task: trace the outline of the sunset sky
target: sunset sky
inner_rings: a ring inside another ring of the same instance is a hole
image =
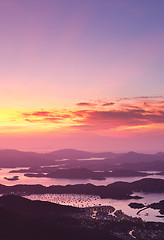
[[[149,152],[164,151],[164,13],[164,0],[158,0],[36,0],[0,0],[0,149],[9,148],[30,151],[47,152],[62,148],[72,148],[95,151],[105,151],[124,152],[128,151]]]

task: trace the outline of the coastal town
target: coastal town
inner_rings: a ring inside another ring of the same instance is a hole
[[[122,210],[117,210],[112,206],[98,206],[96,207],[87,207],[84,212],[76,214],[74,215],[79,219],[80,219],[81,224],[81,228],[94,230],[99,229],[108,229],[108,231],[118,238],[124,240],[135,240],[133,239],[142,240],[148,239],[151,240],[164,240],[164,224],[162,223],[148,222],[143,221],[141,218],[137,217],[132,217],[127,215],[122,212]]]

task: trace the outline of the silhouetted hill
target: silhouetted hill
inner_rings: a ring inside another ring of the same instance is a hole
[[[92,157],[92,153],[90,152],[84,151],[73,149],[60,149],[62,150],[58,150],[48,153],[44,154],[49,157],[49,156],[54,158],[55,156],[55,159],[70,159],[85,158],[90,158]]]
[[[0,198],[0,206],[10,211],[23,214],[30,215],[42,215],[42,216],[55,214],[56,215],[60,214],[64,214],[77,213],[82,211],[78,208],[73,207],[69,206],[63,206],[58,204],[47,202],[41,201],[35,200],[37,201],[32,201],[26,198],[21,197],[21,196],[11,194],[9,195],[4,195],[1,197]]]
[[[30,240],[28,239],[35,240],[77,240],[97,240],[101,239],[106,240],[122,240],[122,238],[119,238],[109,230],[113,227],[115,231],[119,231],[124,227],[125,223],[110,223],[104,225],[97,221],[94,222],[89,219],[84,218],[78,218],[74,217],[75,209],[77,214],[84,210],[76,208],[68,207],[46,202],[33,201],[17,196],[11,195],[0,197],[0,224],[1,228],[0,233],[0,239],[5,240]],[[64,211],[68,209],[72,211],[68,214]],[[129,231],[129,228],[126,228],[126,231]]]
[[[8,167],[12,168],[17,167],[34,167],[38,166],[59,165],[65,164],[66,168],[88,168],[92,170],[110,170],[114,166],[118,166],[118,164],[127,163],[151,162],[154,161],[164,161],[164,153],[150,154],[144,154],[132,152],[127,153],[123,154],[117,154],[109,152],[94,153],[90,152],[77,150],[73,149],[62,149],[64,150],[59,150],[52,152],[43,154],[39,153],[30,152],[26,152],[14,150],[0,150],[0,167]],[[85,159],[89,159],[92,158],[104,158],[106,159],[92,160],[82,160]],[[62,159],[70,159],[64,161]]]
[[[25,173],[24,176],[31,177],[38,177],[57,178],[76,179],[92,179],[103,180],[108,177],[130,177],[141,176],[143,177],[151,174],[141,172],[133,170],[125,169],[113,169],[115,170],[109,172],[107,171],[101,171],[95,172],[97,171],[92,171],[86,168],[76,168],[62,169],[58,169],[54,167],[40,167],[38,168],[33,168],[25,169],[13,170],[9,172],[12,173]],[[11,179],[5,178],[9,180]]]
[[[44,165],[52,165],[56,163],[55,160],[70,159],[76,159],[97,158],[102,158],[119,156],[119,154],[111,153],[112,152],[102,153],[94,153],[72,149],[65,149],[43,154],[42,153],[26,152],[16,150],[12,150],[8,149],[10,150],[0,150],[0,167],[32,167]],[[57,164],[61,164],[58,160]]]
[[[0,150],[0,167],[22,167],[35,166],[39,166],[42,164],[48,163],[50,164],[53,162],[46,159],[45,158],[43,154],[36,153],[32,152],[26,152],[14,150]]]
[[[92,184],[80,184],[61,186],[54,185],[49,187],[46,187],[42,185],[18,185],[10,186],[0,185],[0,194],[9,194],[7,193],[24,194],[26,195],[31,194],[44,194],[48,193],[57,194],[79,194],[96,195],[101,197],[102,198],[124,199],[136,198],[131,194],[134,192],[140,192],[159,193],[163,192],[164,194],[164,180],[160,179],[156,179],[146,178],[131,183],[125,182],[117,182],[110,184],[106,186],[96,186]]]
[[[0,197],[0,239],[5,240],[51,240],[101,240],[99,239],[108,240],[119,240],[132,239],[128,233],[134,228],[137,235],[136,239],[154,239],[163,240],[163,223],[144,222],[140,220],[136,220],[129,218],[129,220],[125,220],[124,218],[113,221],[103,219],[97,220],[88,216],[88,211],[81,209],[63,206],[47,202],[34,201],[28,200],[19,196],[9,195]],[[163,205],[162,200],[158,205],[156,204],[151,207],[159,209]],[[143,232],[149,233],[148,237],[142,234]]]
[[[109,173],[108,177],[130,177],[141,176],[143,177],[149,175],[146,173],[144,173],[133,170],[125,169],[114,169],[113,171]]]
[[[146,178],[136,181],[132,182],[131,185],[131,189],[134,189],[132,190],[138,192],[140,191],[152,193],[157,193],[164,192],[164,180],[160,179]]]
[[[84,160],[69,160],[62,163],[66,164],[63,166],[66,168],[86,168],[91,170],[95,170],[102,171],[111,170],[113,167],[114,166],[112,162],[113,162],[113,159],[104,159],[106,160],[100,159],[102,160],[86,160],[88,161]]]
[[[96,153],[85,151],[73,149],[60,149],[62,150],[58,150],[48,153],[45,154],[46,156],[54,158],[55,156],[55,159],[78,159],[101,158],[113,158],[117,156],[120,156],[120,154],[118,154],[110,152],[104,152]]]
[[[126,163],[124,162],[131,163],[144,162],[148,162],[160,160],[164,160],[164,155],[163,153],[159,154],[146,154],[133,152],[129,152],[124,154],[120,156],[119,156],[114,159],[113,163],[116,162],[117,164]]]
[[[124,163],[118,166],[118,168],[123,169],[127,169],[139,171],[164,171],[164,160],[155,160],[157,161],[145,162],[129,163]]]

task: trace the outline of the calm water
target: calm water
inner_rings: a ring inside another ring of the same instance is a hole
[[[135,194],[144,197],[143,199],[133,200],[124,200],[102,199],[97,196],[80,195],[72,194],[53,194],[35,195],[31,195],[27,197],[34,200],[39,200],[48,201],[61,204],[75,206],[80,207],[84,207],[104,205],[112,205],[117,209],[121,209],[124,213],[131,216],[136,217],[137,209],[131,209],[128,205],[129,203],[134,202],[144,203],[147,204],[155,202],[159,202],[160,200],[164,200],[164,193],[160,194],[145,194],[137,193]],[[105,180],[100,181],[96,180],[84,179],[62,179],[40,178],[33,178],[25,177],[23,173],[10,173],[8,172],[14,169],[12,168],[4,168],[0,170],[0,184],[8,185],[23,184],[41,184],[45,186],[57,185],[78,184],[82,184],[91,183],[95,185],[106,185],[118,181],[132,182],[144,178],[142,177],[126,177],[108,178]],[[160,215],[158,210],[148,209],[140,213],[139,217],[146,221],[151,221],[164,222],[164,218],[158,218],[155,216]],[[9,181],[3,178],[6,177],[11,178],[14,176],[19,176],[19,180],[15,181]],[[151,175],[147,177],[164,179],[164,176]],[[21,169],[19,168],[13,168],[16,170]]]
[[[150,203],[159,201],[164,199],[164,193],[161,194],[138,194],[143,197],[145,197],[143,199],[133,200],[124,200],[106,199],[102,199],[98,196],[87,195],[69,194],[34,194],[26,197],[32,200],[50,201],[51,202],[64,205],[68,205],[78,207],[83,207],[104,206],[110,205],[114,207],[117,210],[121,209],[124,213],[130,216],[134,217],[138,217],[143,218],[141,219],[145,221],[164,222],[164,218],[161,218],[155,217],[160,215],[158,210],[148,209],[147,209],[140,213],[140,215],[137,215],[138,209],[133,209],[128,206],[129,203],[134,202],[134,201],[139,203],[150,204]]]
[[[41,184],[45,186],[58,185],[63,185],[72,184],[70,185],[77,184],[82,184],[91,183],[95,185],[107,185],[114,182],[119,181],[132,182],[144,178],[142,177],[114,177],[106,178],[105,180],[101,180],[81,179],[64,179],[44,178],[34,178],[26,177],[25,178],[24,173],[8,173],[12,170],[19,170],[20,168],[4,168],[0,170],[0,184],[8,185],[23,184]],[[15,181],[10,181],[3,178],[5,177],[11,178],[14,176],[19,176],[19,180]],[[152,175],[146,177],[149,178],[157,178],[164,179],[164,176]]]

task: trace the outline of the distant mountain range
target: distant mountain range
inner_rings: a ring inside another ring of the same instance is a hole
[[[109,169],[113,166],[122,166],[124,169],[126,165],[128,166],[139,163],[143,163],[148,165],[148,163],[155,161],[155,162],[164,161],[164,153],[160,152],[155,154],[146,154],[133,152],[123,153],[117,154],[119,153],[105,152],[96,153],[72,149],[64,149],[46,153],[25,152],[16,150],[12,150],[8,149],[9,150],[0,150],[0,168],[7,167],[13,168],[16,167],[33,167],[40,166],[57,165],[65,164],[66,168],[75,167],[87,167],[93,170],[100,170],[105,168],[105,170]],[[96,157],[96,160],[92,159]],[[133,165],[132,168],[133,170]]]
[[[78,159],[101,158],[114,158],[123,154],[119,154],[110,152],[101,152],[97,153],[85,151],[73,149],[62,149],[60,150],[55,151],[45,154],[45,155],[49,157],[55,157],[57,159]]]

